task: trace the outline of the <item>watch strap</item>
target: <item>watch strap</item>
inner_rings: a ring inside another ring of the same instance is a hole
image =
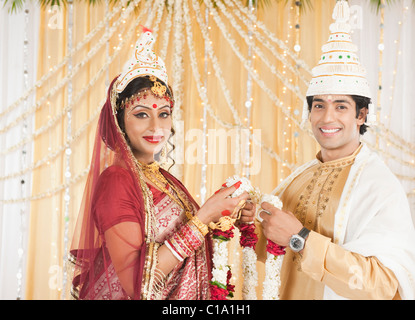
[[[306,239],[308,235],[310,232],[310,230],[304,227],[299,231],[298,235],[304,239]]]

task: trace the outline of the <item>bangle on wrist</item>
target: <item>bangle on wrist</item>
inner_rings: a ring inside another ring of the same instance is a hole
[[[164,244],[166,245],[166,246],[177,259],[181,262],[185,259],[180,255],[180,254],[175,248],[175,246],[171,244],[169,240],[165,240]]]
[[[185,224],[176,232],[168,239],[165,242],[166,246],[179,261],[183,261],[187,257],[191,255],[195,251],[199,249],[204,242],[204,236],[203,234],[193,221],[193,219]]]
[[[204,237],[209,231],[208,226],[202,222],[201,221],[197,216],[193,216],[189,213],[191,212],[186,212],[186,215],[191,223],[193,223],[203,235]]]

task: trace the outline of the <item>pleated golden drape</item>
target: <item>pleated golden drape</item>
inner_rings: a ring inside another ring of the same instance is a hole
[[[39,106],[35,115],[35,130],[41,130],[34,140],[34,161],[44,161],[42,165],[33,170],[33,179],[26,287],[26,299],[66,299],[70,281],[64,263],[80,205],[92,150],[98,116],[109,82],[120,73],[140,32],[139,23],[144,25],[149,17],[139,15],[151,1],[145,1],[126,17],[121,16],[127,9],[121,9],[111,16],[117,5],[107,7],[103,4],[90,6],[78,1],[73,7],[72,28],[68,28],[68,7],[63,8],[58,18],[62,19],[62,29],[51,23],[58,11],[41,10],[38,79],[53,73],[37,91]],[[183,161],[178,161],[177,173],[196,200],[201,200],[202,170],[200,143],[204,137],[207,141],[206,192],[207,197],[220,187],[228,176],[243,174],[244,165],[235,161],[235,154],[239,152],[232,130],[237,130],[238,120],[244,126],[247,122],[246,100],[250,99],[252,103],[249,126],[266,147],[275,152],[283,162],[276,160],[270,152],[251,141],[250,180],[265,193],[270,193],[295,167],[313,158],[318,148],[314,139],[287,116],[254,79],[249,83],[247,71],[225,38],[220,27],[216,23],[214,14],[205,15],[205,5],[200,5],[202,17],[207,18],[212,49],[222,72],[223,84],[216,76],[214,64],[205,48],[205,44],[191,1],[184,0],[191,12],[189,18],[192,24],[192,46],[202,83],[206,90],[209,104],[215,117],[235,127],[225,129],[209,112],[203,123],[205,102],[199,94],[199,90],[192,67],[185,22],[182,26],[183,48],[177,48],[175,14],[159,6],[164,13],[148,11],[155,15],[149,28],[157,30],[158,40],[154,51],[162,53],[170,20],[172,24],[165,60],[173,87],[182,88],[182,101],[175,125],[178,132],[175,142],[177,149],[185,151]],[[301,13],[299,23],[299,42],[301,49],[298,56],[312,68],[320,57],[321,45],[327,40],[331,14],[335,1],[313,1],[313,8]],[[254,13],[272,33],[292,50],[294,45],[296,10],[294,3],[281,1],[259,9]],[[259,78],[293,115],[300,123],[303,101],[270,72],[270,67],[254,51],[251,56],[252,64]],[[307,87],[284,64],[267,51],[264,44],[255,40],[255,46],[259,48],[278,71],[304,95]],[[232,22],[223,14],[218,14],[243,56],[248,59],[248,46],[232,27]],[[231,250],[235,278],[241,279],[241,250]],[[212,138],[213,134],[228,135],[226,150]],[[259,262],[258,299],[262,296],[263,269]],[[224,83],[238,116],[230,110]],[[235,298],[241,299],[241,286],[237,285]],[[182,59],[179,65],[175,52],[182,50]],[[252,85],[252,95],[247,97],[248,84]],[[68,48],[77,49],[68,57]],[[208,137],[202,136],[204,123]],[[69,59],[56,72],[63,59]],[[235,241],[229,245],[237,248],[239,244]],[[278,48],[278,53],[284,56],[284,50]],[[306,79],[311,79],[306,73],[302,73]],[[241,20],[234,18],[240,25]]]

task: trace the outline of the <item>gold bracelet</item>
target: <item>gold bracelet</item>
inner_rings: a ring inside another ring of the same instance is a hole
[[[197,216],[192,216],[188,211],[186,214],[189,219],[200,231],[203,235],[204,237],[209,231],[208,226],[202,222],[200,220]]]

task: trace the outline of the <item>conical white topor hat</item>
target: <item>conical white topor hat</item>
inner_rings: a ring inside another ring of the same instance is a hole
[[[312,69],[312,78],[307,91],[306,96],[310,96],[328,94],[336,94],[357,95],[371,98],[370,90],[366,76],[366,69],[361,65],[357,53],[357,46],[352,43],[350,32],[351,27],[348,21],[350,16],[350,12],[348,2],[344,0],[341,0],[336,3],[332,16],[335,22],[330,25],[330,35],[326,44],[322,46],[322,54],[317,66]]]
[[[366,69],[361,65],[357,53],[357,46],[352,43],[350,32],[351,28],[349,23],[350,13],[348,2],[344,0],[338,0],[333,11],[332,17],[336,21],[330,25],[330,35],[327,43],[322,46],[322,54],[317,66],[312,69],[312,77],[307,91],[306,96],[310,96],[330,94],[357,95],[371,98],[370,88],[366,76]],[[375,120],[376,116],[373,104],[369,104],[368,124],[375,124]],[[302,126],[307,120],[309,115],[307,102],[304,101],[302,120]]]

